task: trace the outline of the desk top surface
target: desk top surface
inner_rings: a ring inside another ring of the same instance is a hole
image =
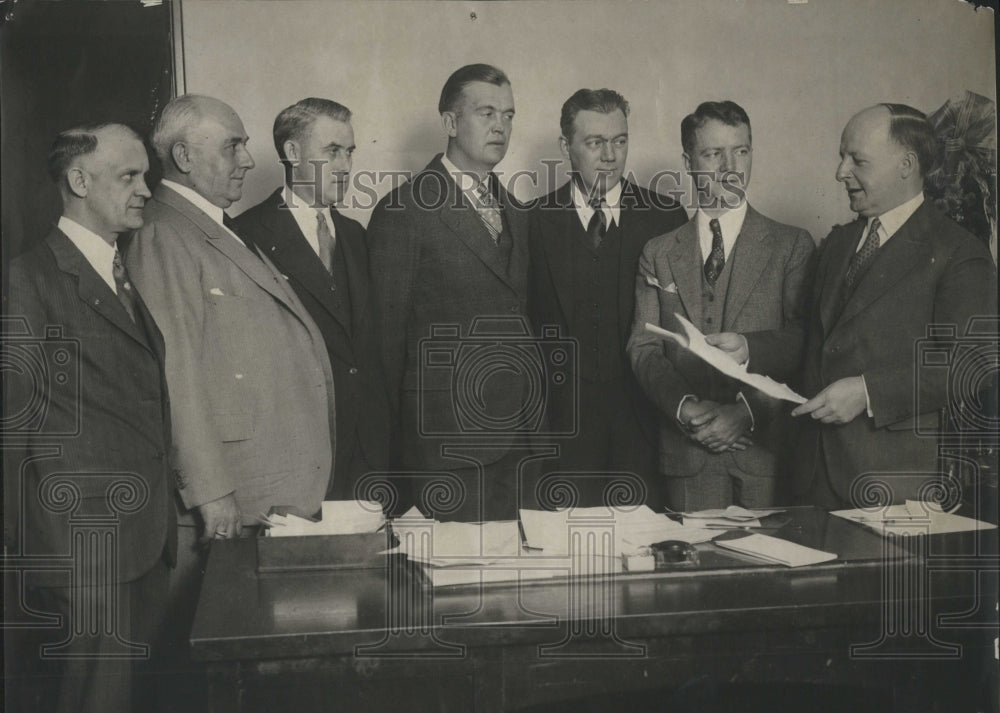
[[[697,569],[554,579],[431,589],[422,588],[410,565],[394,558],[373,569],[258,574],[256,570],[256,548],[253,539],[214,541],[191,636],[193,656],[208,661],[348,654],[357,648],[385,640],[387,631],[434,630],[435,637],[410,637],[399,646],[415,649],[433,645],[440,636],[470,645],[530,643],[553,639],[553,629],[572,621],[614,620],[617,630],[627,635],[689,635],[716,631],[839,625],[881,615],[885,567],[917,565],[934,575],[934,562],[995,551],[996,531],[931,537],[909,542],[905,550],[859,525],[811,508],[789,509],[790,521],[772,535],[839,555],[834,562],[793,569],[752,561],[708,543],[698,546],[701,561]],[[935,599],[970,599],[976,583],[966,577],[928,577]]]

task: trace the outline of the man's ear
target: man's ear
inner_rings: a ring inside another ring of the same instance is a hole
[[[457,136],[457,112],[446,111],[441,113],[442,126],[445,132],[448,136],[453,138]]]
[[[290,139],[284,142],[283,146],[283,150],[287,160],[298,163],[299,159],[299,148],[296,142]]]
[[[183,141],[177,141],[172,145],[170,153],[174,164],[179,171],[186,174],[191,172],[193,165],[188,145]]]
[[[559,136],[559,145],[561,153],[564,159],[570,160],[569,149],[569,142],[565,136]]]
[[[78,166],[70,167],[64,177],[64,178],[69,189],[74,195],[80,198],[85,198],[89,190],[90,177],[88,173]]]
[[[907,179],[916,172],[919,172],[919,161],[914,151],[906,151],[900,160],[900,164],[899,168],[901,178]]]

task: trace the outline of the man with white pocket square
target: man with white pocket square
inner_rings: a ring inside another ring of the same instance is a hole
[[[196,526],[201,525],[201,541],[236,537],[272,506],[289,506],[308,516],[319,511],[332,474],[335,417],[332,372],[322,335],[285,278],[261,252],[244,244],[232,230],[224,209],[241,198],[245,174],[254,166],[241,120],[232,108],[211,96],[183,95],[166,104],[150,138],[164,169],[164,178],[145,207],[145,225],[135,236],[126,255],[128,270],[164,335],[166,380],[171,399],[173,446],[171,461],[180,497],[178,568],[171,584],[171,623],[181,647],[190,631],[201,575],[195,544]]]
[[[776,454],[785,410],[781,403],[713,369],[688,351],[645,330],[646,322],[683,334],[675,313],[686,318],[708,336],[708,342],[725,350],[751,371],[785,382],[797,372],[803,343],[803,287],[815,248],[807,231],[771,220],[751,208],[745,199],[752,162],[751,124],[745,111],[732,101],[705,102],[683,120],[681,128],[685,164],[692,177],[700,206],[690,221],[678,229],[649,241],[640,257],[636,285],[636,307],[628,351],[637,380],[661,412],[660,465],[667,499],[673,509],[687,511],[729,506],[763,507],[775,504],[778,494]]]

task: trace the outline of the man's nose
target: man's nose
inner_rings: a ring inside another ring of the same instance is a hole
[[[144,198],[151,198],[151,192],[148,187],[144,179],[140,179],[139,184],[135,193],[135,194]]]
[[[846,164],[846,158],[845,160],[841,160],[838,164],[835,175],[836,180],[841,181],[846,181],[848,177],[849,173]]]
[[[248,170],[255,167],[255,163],[250,153],[246,147],[241,145],[239,152],[239,166]]]
[[[601,159],[606,162],[613,162],[615,159],[615,150],[610,142],[605,141],[602,145],[601,152]]]

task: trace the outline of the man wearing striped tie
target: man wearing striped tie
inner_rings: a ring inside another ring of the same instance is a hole
[[[438,106],[448,148],[412,179],[388,193],[375,208],[368,227],[373,299],[393,418],[395,467],[412,476],[412,495],[427,515],[430,510],[439,518],[470,520],[516,518],[518,467],[527,454],[526,435],[535,428],[530,405],[532,372],[520,361],[530,334],[526,317],[528,248],[526,212],[500,183],[492,169],[505,157],[511,134],[515,109],[510,81],[501,70],[482,63],[458,68],[444,84]],[[416,474],[443,473],[434,477]]]
[[[948,383],[952,369],[917,363],[917,342],[936,339],[927,328],[934,324],[943,367],[953,358],[971,317],[995,315],[996,272],[987,247],[923,199],[924,178],[935,166],[937,148],[933,128],[921,112],[906,105],[885,103],[864,110],[851,119],[842,133],[837,180],[844,184],[857,221],[833,229],[819,254],[806,342],[803,394],[812,398],[791,413],[805,418],[796,456],[798,495],[806,501],[830,509],[864,504],[865,474],[878,474],[893,501],[924,496],[938,469],[938,442],[939,412],[963,396]]]
[[[704,102],[681,122],[681,135],[685,164],[691,174],[699,204],[693,218],[681,228],[649,240],[639,259],[634,322],[628,350],[637,379],[661,413],[660,464],[666,495],[673,509],[687,511],[729,506],[767,507],[781,498],[777,459],[788,411],[779,402],[720,373],[675,343],[666,343],[645,329],[646,322],[677,332],[684,332],[674,315],[678,313],[708,335],[709,342],[733,353],[735,359],[757,372],[785,382],[797,371],[803,340],[803,290],[814,245],[807,231],[766,218],[746,201],[752,162],[750,117],[733,101]]]

